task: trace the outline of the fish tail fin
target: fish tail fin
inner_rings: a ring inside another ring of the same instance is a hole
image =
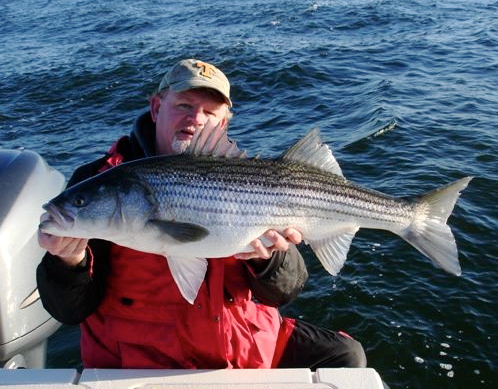
[[[406,229],[402,231],[399,235],[421,252],[428,257],[438,266],[452,274],[460,275],[461,271],[456,243],[452,232],[450,228],[446,223],[462,190],[466,188],[472,177],[466,177],[432,191],[418,198],[414,217],[411,225]]]

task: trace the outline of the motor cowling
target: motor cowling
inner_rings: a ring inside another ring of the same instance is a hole
[[[42,205],[62,191],[65,185],[65,180],[62,174],[49,166],[41,156],[30,150],[10,150],[0,149],[0,367],[9,368],[43,368],[46,360],[45,354],[47,338],[61,325],[45,311],[39,298],[36,282],[36,268],[46,252],[37,244],[37,232],[40,216],[43,212]]]

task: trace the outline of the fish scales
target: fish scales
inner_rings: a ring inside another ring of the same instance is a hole
[[[287,218],[306,217],[310,218],[335,219],[341,214],[344,220],[355,218],[364,218],[386,223],[405,224],[412,210],[408,202],[359,187],[336,175],[311,167],[290,163],[268,160],[250,159],[236,160],[222,160],[208,157],[200,158],[191,158],[183,156],[176,158],[177,163],[151,165],[147,170],[144,165],[139,171],[163,198],[156,199],[161,204],[166,203],[165,198],[179,210],[189,210],[196,215],[200,212],[210,216],[205,216],[214,222],[218,220],[213,215],[228,215],[223,218],[225,224],[244,226],[250,224],[268,224],[270,219],[274,224],[286,224]],[[229,214],[254,217],[247,220],[240,218],[229,218]],[[171,210],[160,210],[165,215]],[[275,223],[275,217],[280,218],[280,223]]]

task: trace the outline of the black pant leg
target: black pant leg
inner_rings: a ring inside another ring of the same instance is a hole
[[[296,320],[296,325],[288,341],[278,366],[280,368],[309,368],[313,370],[318,368],[349,367],[366,367],[366,356],[363,348],[360,343],[345,333],[332,331],[300,320]]]

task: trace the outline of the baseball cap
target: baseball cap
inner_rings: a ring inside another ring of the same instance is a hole
[[[159,86],[158,92],[168,88],[176,92],[182,92],[190,89],[204,87],[213,89],[221,93],[230,107],[233,105],[230,99],[230,84],[228,79],[221,70],[210,64],[196,59],[186,59],[178,62],[165,74]]]

